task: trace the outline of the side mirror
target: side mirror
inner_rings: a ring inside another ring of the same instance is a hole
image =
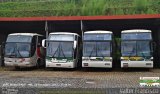
[[[75,49],[77,45],[77,41],[74,41],[74,49]]]
[[[46,39],[43,39],[42,41],[42,45],[45,49],[46,47]]]

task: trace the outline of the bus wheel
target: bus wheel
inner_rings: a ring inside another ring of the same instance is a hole
[[[20,70],[20,67],[18,66],[15,67],[16,70]]]
[[[40,62],[41,64],[40,59],[38,59],[36,64],[36,68],[39,68],[40,66]]]
[[[82,71],[88,71],[90,69],[85,67],[84,67],[83,66]]]

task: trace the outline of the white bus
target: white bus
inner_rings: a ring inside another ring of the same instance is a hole
[[[46,45],[46,51],[47,49],[46,58],[46,67],[63,68],[74,68],[78,67],[79,63],[78,64],[80,57],[79,53],[80,45],[80,40],[81,42],[79,35],[75,33],[63,32],[57,32],[53,33],[50,33],[48,38],[47,39],[42,41],[43,46],[45,47],[45,43]]]
[[[90,31],[84,32],[83,41],[83,52],[82,63],[82,67],[89,67],[106,68],[112,68],[112,32],[110,31],[106,31],[98,30],[96,31]]]
[[[136,29],[134,30],[125,30],[121,32],[121,68],[135,67],[136,68],[153,68],[153,50],[151,30]]]
[[[9,66],[17,68],[26,67],[31,67],[35,66],[40,67],[38,66],[44,65],[45,57],[42,53],[42,51],[44,51],[43,47],[42,49],[41,41],[45,38],[42,35],[34,33],[12,33],[14,34],[9,34],[6,41],[5,45],[4,60],[5,66]]]

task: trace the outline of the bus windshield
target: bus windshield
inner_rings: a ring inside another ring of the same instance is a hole
[[[150,41],[122,41],[121,48],[122,53],[121,51],[123,57],[124,56],[140,56],[145,57],[152,56],[152,51],[153,53]]]
[[[110,56],[111,54],[111,42],[84,42],[83,51],[83,56],[88,57],[101,57]]]
[[[8,57],[14,57],[21,58],[21,57],[25,58],[30,56],[30,50],[31,44],[29,43],[22,43],[8,42],[7,44],[6,42],[5,49],[5,56]]]
[[[48,41],[47,56],[52,57],[57,57],[55,58],[61,57],[59,58],[73,57],[73,42],[65,41],[66,42],[62,41],[64,42],[54,41]]]

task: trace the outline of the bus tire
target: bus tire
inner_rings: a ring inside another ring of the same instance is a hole
[[[82,66],[82,71],[86,72],[87,70],[88,72],[89,68],[83,67]]]
[[[36,64],[36,68],[40,68],[40,67],[41,63],[40,65],[41,61],[42,60],[38,59]]]
[[[19,66],[15,66],[16,71],[17,70],[20,70],[20,67]]]

